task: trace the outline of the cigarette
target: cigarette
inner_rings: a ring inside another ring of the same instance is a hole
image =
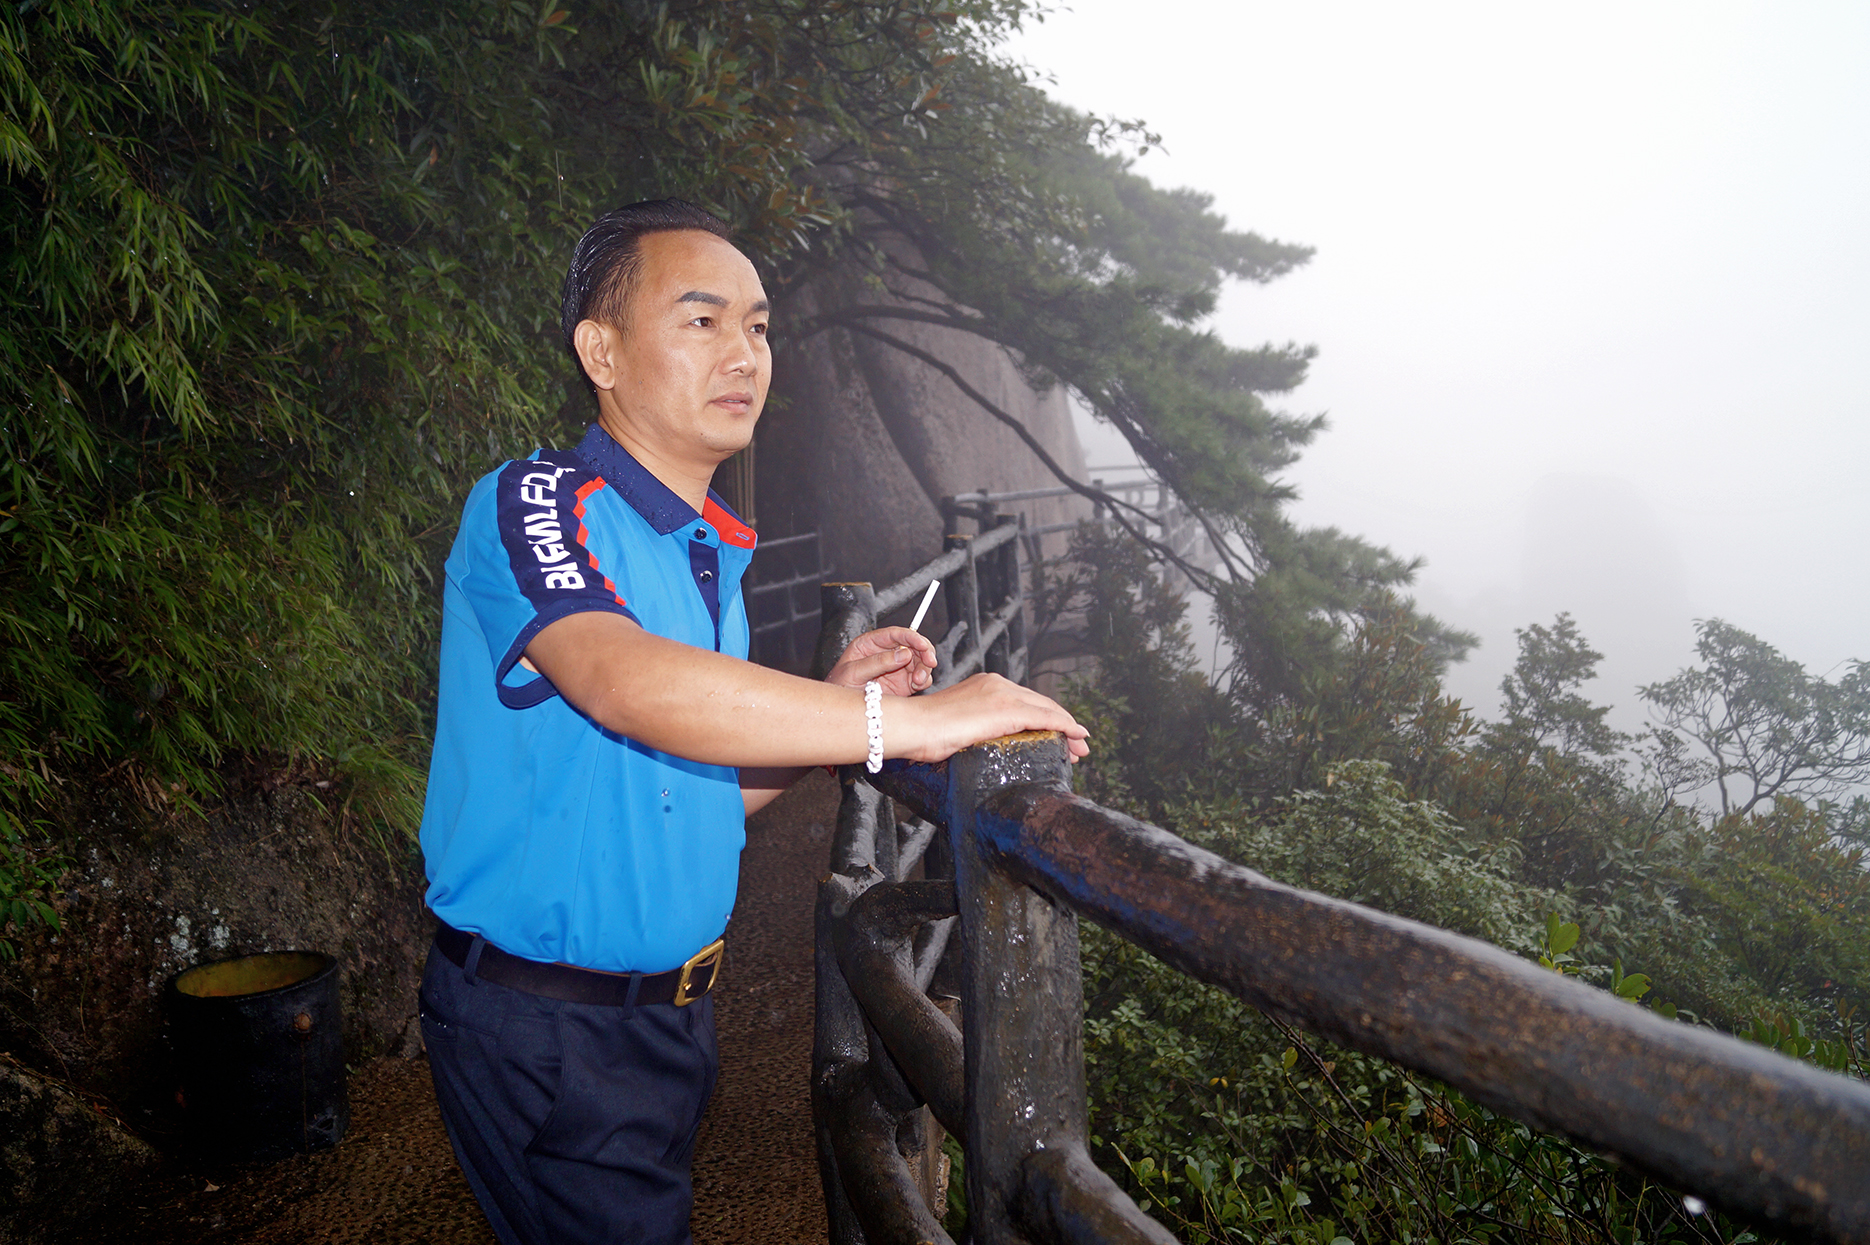
[[[937,579],[931,581],[910,625],[910,630],[919,630],[926,616],[941,581]]]

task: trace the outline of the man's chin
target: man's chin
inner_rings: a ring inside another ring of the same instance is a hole
[[[723,460],[747,448],[753,441],[754,419],[750,418],[745,421],[744,426],[738,425],[723,429],[712,429],[704,440],[709,450],[719,455]]]

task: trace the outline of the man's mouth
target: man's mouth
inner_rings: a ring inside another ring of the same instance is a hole
[[[723,406],[736,410],[744,410],[751,406],[754,397],[749,393],[740,392],[726,394],[719,396],[713,400],[714,404]]]

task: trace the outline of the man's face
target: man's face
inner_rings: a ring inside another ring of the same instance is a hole
[[[629,299],[626,324],[621,330],[602,325],[608,369],[593,370],[585,351],[587,371],[598,386],[604,423],[618,422],[626,444],[632,440],[658,458],[713,464],[748,445],[763,406],[770,376],[770,353],[767,338],[769,303],[751,262],[729,242],[698,230],[648,234],[640,242],[641,264]]]

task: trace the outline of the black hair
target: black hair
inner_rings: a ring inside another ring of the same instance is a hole
[[[683,200],[670,198],[637,202],[605,213],[587,230],[575,248],[562,291],[561,328],[565,347],[583,376],[574,341],[575,327],[586,318],[625,329],[624,318],[632,282],[641,265],[640,239],[650,233],[697,230],[732,242],[732,231],[727,224],[705,209]]]

